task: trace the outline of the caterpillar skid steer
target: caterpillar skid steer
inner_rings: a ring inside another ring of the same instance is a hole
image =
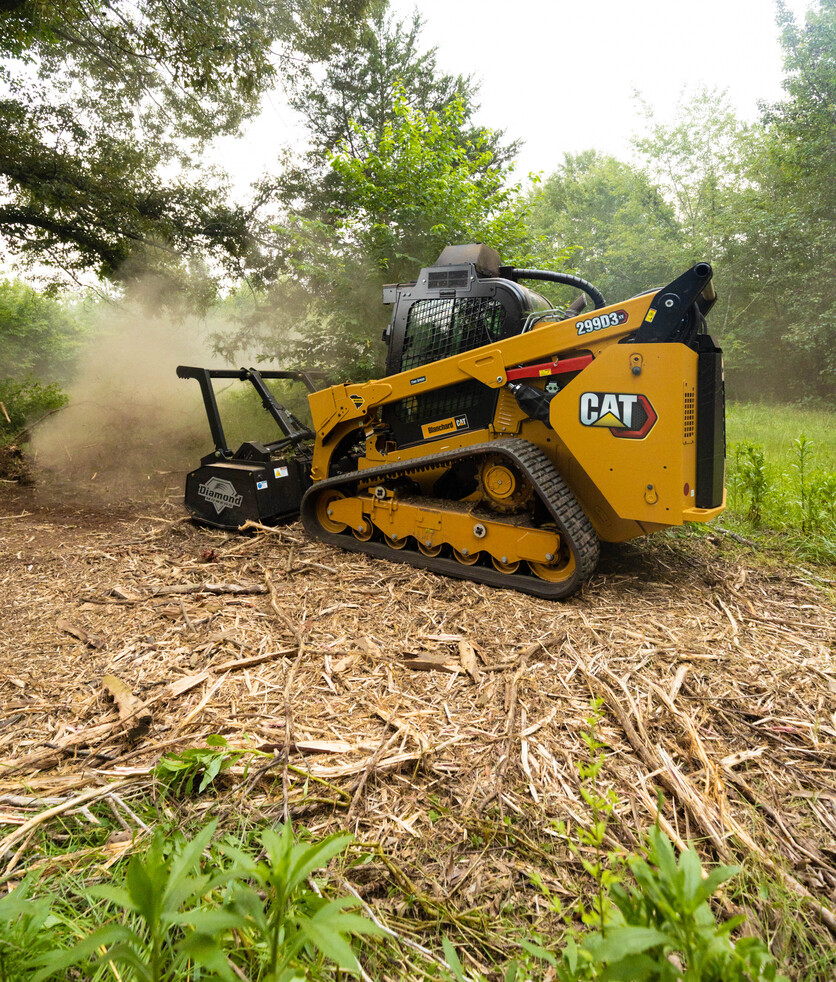
[[[568,274],[502,266],[495,250],[476,245],[447,247],[434,266],[422,269],[416,281],[384,287],[384,302],[392,305],[385,378],[323,387],[316,373],[178,368],[179,376],[199,380],[216,448],[187,479],[186,506],[197,521],[233,530],[249,519],[269,524],[300,514],[308,534],[339,547],[553,600],[572,594],[596,568],[600,541],[618,542],[689,521],[706,522],[724,510],[725,423],[722,354],[706,331],[705,316],[715,302],[711,265],[700,262],[661,289],[610,305],[591,283]],[[252,383],[283,434],[274,444],[245,443],[236,453],[227,448],[211,382],[218,378],[237,378]],[[276,402],[263,379],[296,379],[308,386],[312,431]],[[563,282],[584,292],[566,309],[557,309],[519,281]],[[585,292],[594,308],[585,313]]]

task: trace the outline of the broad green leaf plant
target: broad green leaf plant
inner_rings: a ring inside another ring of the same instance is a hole
[[[342,971],[357,976],[363,974],[349,937],[384,933],[374,922],[345,908],[357,905],[353,897],[327,899],[310,876],[348,848],[354,836],[340,833],[312,843],[297,842],[289,825],[261,833],[257,855],[225,841],[211,849],[218,823],[211,822],[192,839],[170,841],[159,831],[144,854],[132,856],[120,883],[91,887],[82,898],[91,903],[101,902],[106,923],[66,951],[42,953],[34,959],[24,950],[47,924],[49,901],[30,902],[27,888],[0,901],[0,982],[73,978],[69,970],[85,972],[81,978],[99,978],[98,972],[109,969],[123,982],[190,982],[197,979],[248,980],[252,982],[285,982],[306,978],[319,963],[332,962]]]

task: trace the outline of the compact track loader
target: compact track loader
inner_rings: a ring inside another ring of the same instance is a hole
[[[573,593],[596,568],[600,541],[618,542],[689,521],[706,522],[724,510],[725,435],[722,353],[706,332],[705,317],[715,301],[711,265],[700,262],[661,289],[610,305],[591,283],[567,274],[502,266],[495,250],[476,245],[450,247],[413,282],[384,287],[384,302],[392,305],[385,379],[324,387],[313,372],[202,369],[180,366],[178,376],[199,380],[216,449],[187,478],[185,505],[198,522],[235,530],[248,519],[268,524],[300,515],[309,535],[343,548],[554,600]],[[283,435],[272,444],[246,443],[234,453],[226,446],[212,380],[234,378],[252,383]],[[264,379],[294,379],[306,384],[313,426],[310,430],[274,399]],[[519,281],[561,282],[581,289],[595,308],[587,314],[582,294],[568,309],[556,309]]]

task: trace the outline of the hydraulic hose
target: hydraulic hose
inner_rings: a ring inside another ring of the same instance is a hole
[[[596,310],[606,306],[606,302],[602,294],[594,285],[580,277],[571,274],[533,269],[519,268],[502,268],[500,274],[514,281],[525,279],[553,282],[575,287],[586,293],[593,300]]]

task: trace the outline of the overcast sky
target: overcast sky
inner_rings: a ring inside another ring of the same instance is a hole
[[[629,138],[642,127],[633,93],[638,90],[662,121],[671,113],[679,96],[705,85],[728,90],[728,97],[742,119],[755,120],[758,100],[773,101],[781,96],[782,53],[777,38],[774,0],[547,0],[516,4],[508,0],[422,0],[418,6],[425,21],[424,47],[437,46],[440,69],[453,74],[471,74],[480,84],[480,122],[524,141],[517,168],[519,179],[532,172],[552,173],[565,153],[594,148],[629,159]],[[236,188],[243,189],[264,170],[274,167],[278,146],[299,141],[303,135],[294,128],[293,115],[275,95],[240,147],[224,142],[223,163],[233,172]],[[416,5],[414,0],[390,0],[393,11],[408,19]],[[787,0],[789,8],[802,17],[808,0]]]
[[[759,99],[774,100],[781,96],[782,57],[775,20],[775,0],[544,0],[526,3],[491,0],[469,3],[452,0],[422,0],[418,7],[425,21],[423,37],[428,46],[438,46],[438,64],[449,73],[473,74],[480,83],[481,121],[525,142],[518,167],[519,177],[531,171],[551,172],[565,153],[593,147],[625,158],[629,153],[629,139],[641,126],[633,94],[637,89],[662,120],[671,113],[683,88],[692,92],[702,85],[728,90],[728,96],[741,117],[754,120]],[[392,9],[407,17],[415,7],[414,0],[391,0]],[[788,7],[799,16],[810,6],[805,0],[788,0]]]

